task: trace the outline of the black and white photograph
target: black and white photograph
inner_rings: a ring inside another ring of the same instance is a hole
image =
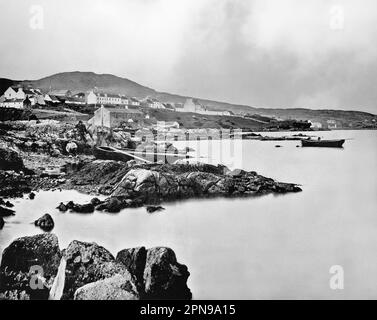
[[[182,314],[194,317],[220,316],[232,319],[240,310],[234,300],[375,300],[377,296],[377,1],[370,0],[0,0],[0,306],[10,300],[130,300],[141,319],[156,316],[172,319]]]

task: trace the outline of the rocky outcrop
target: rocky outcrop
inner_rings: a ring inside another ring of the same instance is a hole
[[[62,299],[73,299],[75,295],[76,290],[90,283],[97,282],[96,284],[82,289],[77,293],[76,298],[93,295],[93,286],[105,291],[105,288],[113,288],[110,290],[117,290],[116,285],[114,288],[114,282],[97,283],[99,281],[116,276],[123,278],[121,288],[128,292],[123,294],[138,298],[139,294],[134,279],[125,266],[119,262],[115,260],[111,253],[104,248],[94,243],[89,243],[77,241],[72,241],[64,252],[64,257],[66,261],[65,280],[65,284]],[[100,296],[104,296],[109,293],[102,292]]]
[[[26,193],[30,192],[32,188],[31,187],[31,180],[29,176],[21,172],[19,173],[8,171],[0,171],[0,196],[5,197],[22,197]]]
[[[47,299],[51,285],[57,272],[61,256],[57,237],[53,234],[40,234],[30,237],[25,237],[14,240],[3,252],[0,270],[0,298],[9,299]]]
[[[35,220],[34,224],[42,229],[42,230],[47,231],[51,231],[54,227],[54,223],[53,219],[50,214],[45,214],[40,218],[36,220]]]
[[[191,299],[192,295],[190,290],[187,286],[186,282],[190,274],[186,266],[178,263],[174,251],[169,248],[161,247],[148,249],[146,263],[143,276],[145,289],[145,297],[148,299]]]
[[[190,164],[149,164],[135,165],[131,167],[115,161],[102,161],[98,160],[91,163],[83,164],[82,168],[70,177],[68,187],[91,192],[98,192],[111,196],[95,208],[99,210],[106,210],[110,212],[117,212],[124,208],[141,206],[146,204],[155,205],[165,201],[197,197],[230,197],[253,196],[270,193],[279,193],[298,192],[302,190],[297,184],[278,182],[260,175],[253,171],[246,171],[238,169],[231,171],[223,165],[215,166],[202,163]],[[101,175],[96,174],[101,171]]]
[[[272,179],[261,176],[254,172],[248,172],[241,170],[233,170],[224,175],[221,171],[225,169],[207,165],[200,166],[186,165],[179,165],[178,171],[173,165],[160,165],[147,168],[139,168],[131,169],[114,189],[112,196],[122,196],[132,199],[137,199],[143,203],[158,202],[162,200],[177,199],[196,197],[257,195],[258,194],[296,192],[301,190],[297,185],[293,184],[276,182]]]
[[[156,247],[147,250],[143,247],[138,248],[124,249],[117,254],[117,260],[126,266],[127,270],[135,276],[137,281],[139,290],[142,294],[143,299],[191,299],[192,295],[190,290],[187,286],[187,280],[190,274],[186,266],[178,263],[174,252],[172,249],[164,247]]]
[[[0,148],[0,170],[10,170],[19,171],[24,169],[24,165],[22,160],[16,151],[9,149]]]
[[[115,259],[109,251],[95,243],[72,241],[62,253],[59,248],[57,236],[47,233],[34,236],[16,239],[11,245],[4,250],[0,270],[0,299],[45,299],[108,300],[171,299],[191,299],[191,293],[186,283],[189,275],[187,267],[178,263],[173,250],[163,247],[152,248],[147,250],[143,247],[125,249],[120,251]],[[35,284],[41,285],[36,289]]]

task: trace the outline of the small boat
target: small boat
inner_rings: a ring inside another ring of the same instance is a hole
[[[108,147],[94,147],[93,152],[94,155],[97,159],[106,160],[122,161],[126,162],[133,159],[133,157],[129,154],[123,152],[119,152],[116,148]]]
[[[308,139],[304,140],[305,139],[301,140],[302,146],[303,147],[324,147],[341,148],[343,145],[345,141],[344,139],[336,140],[314,140]]]
[[[129,149],[121,149],[110,147],[95,147],[93,151],[94,156],[98,159],[106,160],[110,160],[121,161],[126,162],[130,160],[135,160],[148,163],[160,162],[165,163],[173,163],[177,160],[191,158],[191,157],[185,154],[168,153],[150,152],[137,151]]]

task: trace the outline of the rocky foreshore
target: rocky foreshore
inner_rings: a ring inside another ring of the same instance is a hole
[[[93,202],[79,205],[74,203],[60,204],[64,208],[79,212],[83,210],[93,211],[95,210],[115,212],[127,207],[134,207],[153,204],[159,204],[164,201],[181,199],[211,197],[237,197],[254,196],[272,193],[279,193],[298,192],[302,190],[297,184],[278,182],[260,175],[253,171],[246,171],[238,169],[232,171],[221,165],[216,166],[202,163],[190,164],[140,164],[126,165],[121,162],[101,160],[97,160],[81,164],[77,171],[73,172],[67,177],[67,182],[61,187],[70,189],[74,189],[88,193],[96,193],[109,196],[105,201]]]
[[[143,247],[123,249],[115,257],[106,249],[94,243],[89,243],[73,240],[66,249],[60,250],[57,236],[50,233],[44,233],[33,236],[20,238],[12,242],[3,252],[0,270],[0,299],[23,300],[35,299],[68,300],[129,300],[152,299],[192,299],[192,294],[186,283],[190,274],[186,266],[178,263],[174,251],[165,247],[158,247],[147,249]]]

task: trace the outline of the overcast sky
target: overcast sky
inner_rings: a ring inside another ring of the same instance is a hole
[[[93,71],[97,73],[109,73],[128,78],[157,90],[256,106],[358,109],[377,113],[377,0],[371,0],[187,0],[15,0],[0,0],[0,76],[15,79],[36,79],[63,71]]]

